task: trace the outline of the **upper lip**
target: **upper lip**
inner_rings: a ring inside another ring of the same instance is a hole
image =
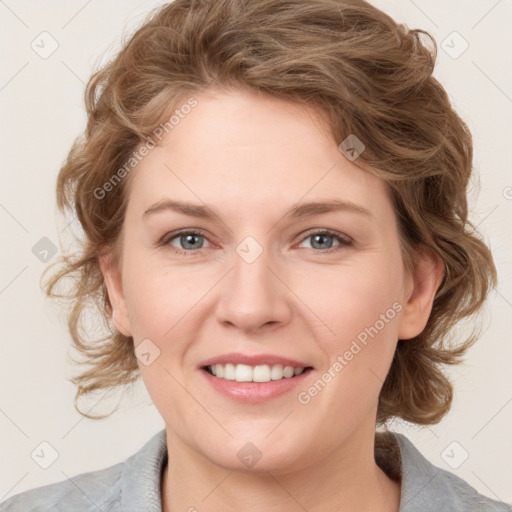
[[[227,353],[207,359],[198,364],[198,368],[200,368],[217,364],[225,364],[230,363],[235,364],[245,364],[250,366],[267,365],[275,365],[280,364],[284,366],[291,366],[295,368],[305,368],[312,365],[299,361],[298,360],[272,354],[257,354],[251,355],[239,353]]]

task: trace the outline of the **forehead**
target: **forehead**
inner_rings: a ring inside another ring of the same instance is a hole
[[[245,91],[215,91],[196,96],[197,105],[179,118],[178,122],[163,139],[135,168],[132,176],[129,204],[140,212],[154,202],[168,198],[204,203],[242,216],[247,209],[252,215],[259,211],[261,215],[295,204],[301,200],[316,201],[327,199],[351,200],[374,212],[377,218],[390,208],[388,189],[383,180],[363,170],[343,156],[331,134],[328,124],[320,111],[291,102]]]

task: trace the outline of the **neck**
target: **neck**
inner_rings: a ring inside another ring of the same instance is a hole
[[[400,500],[400,484],[390,479],[376,464],[374,454],[375,431],[363,436],[359,433],[336,450],[328,454],[321,463],[291,471],[254,471],[246,472],[226,469],[215,464],[183,442],[167,429],[168,462],[162,481],[162,512],[191,511],[212,512],[220,510],[227,512],[254,512],[269,509],[278,512],[295,512],[301,508],[310,512],[323,511],[363,511],[398,512]]]

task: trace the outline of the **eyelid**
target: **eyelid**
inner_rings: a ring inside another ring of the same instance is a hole
[[[340,232],[327,228],[313,228],[301,234],[302,240],[316,234],[326,234],[330,236],[337,237],[343,240],[347,243],[353,243],[353,239],[349,236],[344,233]]]
[[[297,243],[302,242],[313,235],[320,234],[324,234],[338,239],[339,245],[329,249],[324,250],[310,249],[316,253],[327,253],[337,251],[339,247],[347,247],[353,245],[354,241],[351,237],[343,233],[327,228],[312,228],[300,234],[300,238]],[[157,244],[159,246],[163,246],[170,245],[170,242],[181,235],[192,234],[200,235],[212,243],[207,233],[200,228],[184,228],[180,230],[166,233],[160,238]],[[190,250],[175,248],[177,253],[199,253],[203,248],[195,250]]]
[[[179,230],[165,233],[162,237],[158,240],[157,245],[166,245],[170,243],[174,239],[181,235],[190,234],[197,234],[202,236],[210,241],[209,236],[205,231],[199,228],[186,228]]]

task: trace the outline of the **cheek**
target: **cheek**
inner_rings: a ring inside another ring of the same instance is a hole
[[[162,289],[146,275],[146,279],[140,279],[134,278],[130,279],[130,283],[125,292],[128,313],[132,330],[132,334],[136,344],[144,338],[148,338],[158,340],[161,336],[166,324],[166,316],[164,312],[166,308],[166,303],[167,297],[162,293]]]
[[[397,343],[400,312],[404,306],[400,303],[400,267],[375,263],[363,269],[333,274],[329,284],[329,294],[315,293],[316,298],[310,295],[311,302],[316,304],[318,314],[329,328],[329,332],[323,327],[318,328],[316,339],[327,357],[325,367],[321,368],[319,380],[325,383],[325,390],[318,394],[317,407],[326,406],[333,417],[346,417],[349,410],[352,417],[347,424],[360,418],[376,405],[380,391],[390,366]],[[307,396],[317,396],[315,389],[305,390]],[[324,389],[324,384],[319,383],[319,389]]]
[[[125,283],[125,294],[132,332],[137,354],[137,347],[148,347],[151,357],[150,363],[146,365],[141,358],[137,362],[146,388],[153,402],[160,411],[172,411],[178,409],[181,403],[187,401],[188,397],[178,382],[184,381],[181,372],[190,343],[194,337],[195,323],[190,321],[193,316],[194,306],[205,292],[196,286],[192,279],[186,279],[183,269],[170,269],[160,265],[155,265],[147,254],[134,254],[126,258],[126,267],[129,271]]]
[[[343,308],[336,325],[336,329],[339,334],[337,346],[331,346],[331,361],[342,355],[344,379],[339,382],[348,387],[346,395],[354,397],[361,401],[361,408],[365,403],[369,404],[377,398],[390,366],[396,347],[400,316],[403,306],[400,292],[401,278],[399,265],[383,259],[381,266],[375,265],[366,272],[347,280],[346,287],[347,295],[340,294],[339,301]],[[353,393],[347,393],[350,387]]]
[[[218,278],[218,270],[212,269],[207,271],[199,265],[190,267],[165,265],[165,262],[152,260],[148,254],[136,254],[126,259],[126,268],[130,270],[125,285],[125,295],[132,333],[136,345],[145,338],[151,339],[177,361],[186,350],[187,346],[201,328],[201,323],[196,321],[198,316],[204,315],[204,308],[207,303],[208,293]]]
[[[401,283],[400,266],[388,260],[373,258],[359,264],[327,271],[323,274],[318,271],[314,287],[311,281],[303,282],[297,295],[304,297],[307,304],[328,328],[323,330],[327,333],[323,337],[332,349],[340,349],[360,334],[375,324],[385,337],[393,336],[394,328],[398,322],[398,314],[401,309]],[[385,328],[382,328],[382,315],[385,315]]]

